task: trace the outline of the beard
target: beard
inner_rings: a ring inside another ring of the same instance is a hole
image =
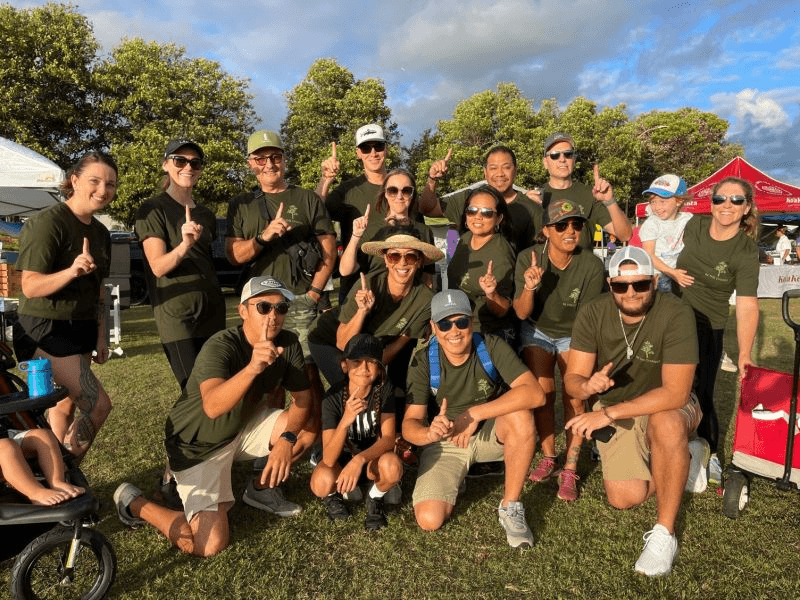
[[[654,286],[651,286],[651,290],[649,291],[647,296],[642,302],[639,308],[634,309],[623,306],[614,294],[612,294],[615,303],[622,314],[629,317],[641,317],[645,316],[652,306],[655,300],[655,295],[656,291]]]

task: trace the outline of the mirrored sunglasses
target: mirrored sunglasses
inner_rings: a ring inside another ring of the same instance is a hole
[[[470,216],[476,216],[479,212],[482,217],[489,218],[493,217],[497,212],[495,209],[487,208],[482,208],[474,206],[470,206],[466,208],[466,214]]]
[[[566,159],[571,159],[577,154],[573,149],[568,151],[555,151],[547,153],[547,156],[552,160],[560,160],[562,153]]]
[[[712,196],[712,203],[715,205],[720,205],[724,203],[727,199],[733,204],[738,206],[743,204],[746,200],[746,197],[743,195],[731,195],[727,196],[722,194],[716,194]]]

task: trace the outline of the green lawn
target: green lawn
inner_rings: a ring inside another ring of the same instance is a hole
[[[585,451],[581,463],[582,497],[570,506],[555,499],[555,484],[527,484],[522,498],[537,542],[533,549],[520,551],[509,549],[495,513],[503,488],[500,479],[470,481],[451,522],[437,533],[423,533],[415,524],[410,504],[405,500],[399,512],[390,516],[390,526],[375,535],[363,530],[364,505],[355,508],[352,520],[332,525],[308,488],[310,468],[306,462],[298,466],[286,487],[287,496],[305,507],[301,516],[282,520],[237,503],[230,513],[232,545],[218,556],[203,560],[180,554],[152,528],[133,531],[121,527],[112,508],[111,495],[121,481],[132,481],[151,495],[164,464],[162,441],[164,417],[178,393],[156,335],[149,306],[123,312],[123,347],[126,355],[96,369],[115,407],[83,466],[95,492],[104,500],[100,529],[113,543],[120,564],[111,598],[411,598],[800,598],[800,525],[800,494],[779,492],[763,481],[754,482],[750,507],[736,522],[721,515],[722,498],[713,491],[686,497],[679,524],[680,552],[672,576],[651,581],[632,570],[642,545],[641,535],[655,523],[655,501],[626,512],[611,509],[604,500],[600,470]],[[789,371],[795,346],[789,328],[782,323],[778,300],[762,301],[756,353],[758,364]],[[717,398],[725,435],[726,460],[730,454],[737,376],[720,371]],[[234,489],[243,490],[249,467],[244,465],[234,472]],[[735,358],[735,330],[726,333],[727,352]],[[0,586],[7,589],[10,565],[0,567]],[[407,500],[413,488],[413,473],[407,473],[403,486]],[[233,298],[229,297],[230,324],[234,322]]]

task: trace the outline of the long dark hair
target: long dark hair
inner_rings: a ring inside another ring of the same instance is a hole
[[[759,223],[758,216],[758,211],[754,199],[754,190],[751,184],[747,180],[732,176],[728,176],[718,182],[712,190],[712,196],[717,194],[719,188],[728,183],[739,185],[743,189],[746,200],[750,207],[749,211],[742,219],[740,223],[740,228],[744,230],[745,234],[753,240],[757,240]]]
[[[512,233],[511,228],[510,217],[506,201],[500,193],[489,185],[483,185],[471,190],[466,198],[460,221],[460,231],[464,232],[468,230],[466,223],[466,212],[472,198],[479,194],[489,194],[495,201],[495,209],[498,215],[503,216],[499,226],[499,233],[509,241]]]
[[[84,170],[90,165],[96,163],[102,163],[112,168],[118,177],[118,168],[116,163],[110,155],[97,151],[90,151],[82,156],[68,171],[65,178],[58,187],[67,199],[71,198],[74,194],[74,189],[71,180],[72,175],[79,177]]]
[[[380,215],[388,211],[388,204],[385,193],[389,179],[396,175],[405,175],[409,180],[414,190],[408,210],[409,221],[413,221],[413,218],[417,211],[418,207],[418,193],[414,178],[406,169],[398,168],[389,172],[384,179],[383,183],[377,197],[374,207]]]

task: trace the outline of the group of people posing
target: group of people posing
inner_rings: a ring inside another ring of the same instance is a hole
[[[625,247],[615,253],[607,268],[591,249],[596,225],[627,243],[632,228],[596,164],[592,187],[572,180],[578,152],[570,135],[558,132],[546,138],[542,159],[550,178],[542,188],[523,193],[514,187],[517,168],[513,149],[497,145],[484,156],[485,184],[440,199],[435,188],[448,169],[451,154],[433,163],[421,193],[408,171],[386,169],[387,144],[382,127],[372,123],[359,129],[354,140],[365,173],[332,189],[340,168],[334,145],[315,192],[298,188],[285,180],[287,156],[277,133],[259,130],[249,137],[246,160],[259,186],[230,200],[225,246],[229,261],[248,270],[237,311],[242,323],[226,330],[224,303],[211,258],[215,216],[192,196],[206,160],[202,146],[191,140],[171,140],[164,153],[162,191],[139,208],[135,228],[146,257],[148,283],[158,332],[181,393],[165,421],[167,462],[159,504],[146,498],[138,487],[124,482],[113,495],[120,518],[130,527],[149,522],[184,552],[208,557],[229,545],[227,513],[234,501],[231,479],[232,461],[252,460],[257,469],[243,493],[244,503],[283,517],[302,510],[280,491],[296,461],[312,453],[311,491],[323,502],[331,520],[350,517],[348,503],[365,496],[367,530],[387,526],[386,505],[401,502],[400,483],[412,444],[418,458],[412,502],[417,523],[426,531],[437,530],[451,517],[469,470],[500,462],[505,483],[497,515],[511,547],[534,545],[521,497],[525,481],[557,480],[557,497],[569,502],[579,498],[578,460],[583,440],[611,425],[614,436],[598,443],[607,498],[614,508],[629,508],[657,495],[658,515],[635,569],[648,575],[668,574],[677,551],[675,525],[684,489],[697,490],[719,475],[718,430],[713,395],[730,295],[735,291],[740,371],[749,364],[758,319],[755,205],[749,183],[726,178],[714,189],[712,215],[688,217],[680,211],[686,184],[674,174],[657,179],[647,191],[653,214],[642,229],[643,248]],[[86,452],[112,406],[89,364],[106,360],[101,284],[109,266],[109,233],[92,217],[113,199],[118,173],[112,158],[94,152],[83,157],[67,175],[66,202],[33,217],[23,229],[19,262],[23,291],[14,341],[18,358],[48,357],[56,380],[70,392],[48,416],[56,438],[78,457]],[[446,216],[459,232],[438,292],[434,264],[444,258],[422,216]],[[565,456],[556,455],[555,366],[562,373],[566,431]],[[330,309],[328,286],[337,262],[334,221],[340,222],[342,246],[338,310]],[[538,437],[542,456],[533,462]]]

